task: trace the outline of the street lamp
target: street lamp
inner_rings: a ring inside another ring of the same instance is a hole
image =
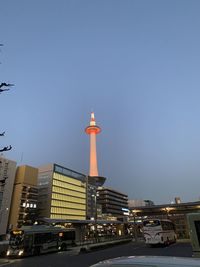
[[[94,200],[94,206],[93,210],[94,218],[94,233],[96,244],[98,239],[97,238],[97,192],[95,189],[95,194],[92,195],[92,196]]]
[[[133,217],[134,221],[134,232],[135,242],[137,242],[137,235],[136,222],[137,210],[132,210]]]
[[[167,216],[167,219],[169,219],[169,215],[170,211],[174,210],[175,209],[170,207],[167,207],[163,208],[163,211],[165,211]]]

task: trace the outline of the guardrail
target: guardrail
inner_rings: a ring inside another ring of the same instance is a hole
[[[99,242],[83,244],[80,245],[80,252],[88,252],[92,250],[105,247],[113,245],[116,245],[121,243],[130,242],[132,241],[132,237],[119,237],[121,238],[117,238],[110,240],[112,239],[108,240],[109,239],[102,241],[104,240],[99,241]]]
[[[117,241],[121,240],[128,239],[132,240],[133,238],[132,236],[128,235],[124,236],[125,235],[121,236],[101,236],[90,238],[76,242],[78,246],[79,245],[94,244],[98,243]]]

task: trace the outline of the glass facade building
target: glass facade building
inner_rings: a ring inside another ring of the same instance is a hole
[[[86,176],[82,174],[66,168],[56,164],[52,164],[45,166],[39,168],[38,182],[39,190],[39,217],[45,217],[55,219],[69,219],[86,220]]]

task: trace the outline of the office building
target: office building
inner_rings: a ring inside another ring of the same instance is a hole
[[[16,162],[5,158],[1,156],[0,159],[0,236],[2,235],[6,235],[8,228],[8,222],[10,210],[12,194],[13,192],[13,186],[15,177],[16,167]]]
[[[98,203],[97,202],[97,197],[98,193],[97,190],[98,186],[102,186],[104,183],[106,179],[105,177],[99,177],[101,176],[95,177],[93,177],[87,176],[87,219],[94,219],[102,216],[102,208],[100,204]]]
[[[79,220],[86,220],[86,176],[82,174],[59,165],[55,164],[50,164],[43,166],[39,167],[38,182],[38,186],[39,200],[38,204],[39,208],[39,217],[44,218],[72,220],[76,219]]]
[[[24,165],[25,166],[21,166],[17,167],[17,169],[15,177],[14,187],[12,199],[11,210],[10,214],[9,221],[10,228],[15,229],[20,227],[23,225],[32,224],[36,220],[37,214],[37,207],[38,191],[37,187],[38,169],[30,166]]]
[[[118,218],[119,219],[123,218],[129,215],[128,204],[128,197],[127,195],[115,190],[111,188],[105,187],[98,187],[97,194],[97,203],[101,205],[102,207],[102,214],[104,214],[110,216],[114,216]]]

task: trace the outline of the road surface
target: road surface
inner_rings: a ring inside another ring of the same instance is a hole
[[[77,250],[49,254],[31,257],[20,259],[12,259],[7,263],[1,266],[12,267],[41,267],[39,266],[48,267],[87,267],[101,260],[122,256],[139,255],[154,255],[173,256],[192,257],[192,249],[190,243],[179,243],[173,244],[167,247],[148,247],[143,243],[135,243],[131,242],[126,244],[113,246],[108,248],[98,250],[87,253],[78,254]]]

